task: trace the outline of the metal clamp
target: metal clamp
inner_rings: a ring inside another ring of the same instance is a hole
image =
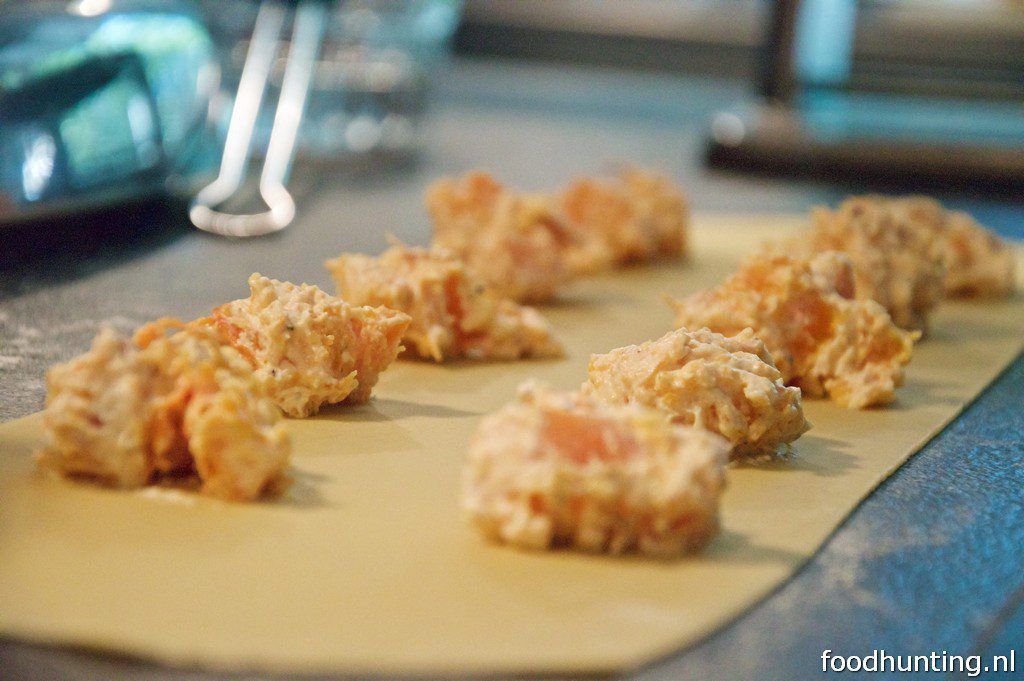
[[[197,193],[190,206],[189,215],[193,224],[201,230],[225,236],[246,237],[272,233],[287,227],[295,217],[295,203],[286,186],[295,152],[295,146],[322,40],[328,13],[327,3],[311,0],[300,3],[295,14],[293,33],[281,89],[259,183],[259,193],[267,208],[263,213],[237,214],[218,211],[217,207],[235,195],[243,183],[251,155],[252,137],[278,48],[278,40],[284,25],[287,11],[286,4],[279,0],[265,0],[260,7],[240,80],[228,129],[218,177]]]

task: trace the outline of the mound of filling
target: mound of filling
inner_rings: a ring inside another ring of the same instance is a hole
[[[812,211],[812,228],[809,234],[799,239],[798,245],[813,252],[839,251],[847,254],[852,262],[857,298],[870,299],[880,303],[889,313],[895,323],[903,329],[926,331],[929,313],[944,296],[943,284],[946,273],[943,257],[945,212],[937,202],[921,197],[891,198],[866,196],[847,199],[835,210],[819,208]]]
[[[436,246],[429,249],[407,247],[401,244],[395,244],[378,257],[347,253],[326,263],[336,282],[340,297],[354,304],[383,306],[402,311],[412,319],[402,338],[407,349],[419,357],[441,361],[454,358],[505,360],[558,357],[564,354],[561,344],[554,338],[548,325],[536,310],[500,297],[487,285],[473,276],[462,261],[445,249]]]
[[[46,405],[43,415],[45,439],[36,459],[41,468],[72,478],[89,480],[116,487],[133,488],[170,479],[198,478],[203,492],[229,500],[250,500],[281,489],[291,445],[280,419],[280,412],[242,354],[222,344],[213,330],[192,327],[166,335],[166,330],[182,324],[165,320],[140,329],[134,342],[110,329],[101,330],[87,353],[48,371]]]
[[[555,393],[533,384],[522,387],[516,400],[482,421],[470,445],[463,475],[462,507],[467,518],[489,540],[525,549],[567,548],[616,554],[633,551],[656,556],[675,556],[702,547],[718,530],[718,506],[725,482],[724,469],[730,447],[726,440],[706,430],[673,424],[663,413],[637,405],[610,405],[577,393]]]
[[[551,199],[543,196],[517,193],[501,185],[490,174],[475,172],[460,178],[435,180],[426,191],[425,201],[434,226],[434,243],[450,251],[463,260],[474,277],[488,285],[500,296],[520,302],[543,302],[554,298],[559,287],[568,277],[564,252],[572,238],[567,227],[553,212]]]
[[[571,228],[597,240],[604,248],[596,249],[583,239],[583,248],[571,247],[570,263],[575,271],[592,271],[604,267],[609,261],[618,264],[650,260],[660,256],[677,258],[686,256],[689,208],[685,195],[666,178],[657,174],[637,169],[629,169],[612,178],[581,178],[572,182],[556,199]]]
[[[810,427],[803,414],[800,388],[786,386],[763,342],[749,328],[730,338],[701,327],[695,331],[679,329],[656,340],[620,348],[591,358],[588,383],[584,384],[584,392],[610,404],[638,404],[662,410],[676,423],[700,427],[722,435],[731,443],[733,455],[769,455],[788,450],[789,445]]]
[[[946,297],[985,297],[990,298],[1006,296],[1014,290],[1015,276],[1015,263],[1011,250],[995,233],[979,224],[968,214],[956,210],[947,213],[944,236],[944,260],[946,268],[944,284]]]
[[[364,307],[352,305],[313,286],[292,284],[254,274],[249,277],[250,297],[218,306],[210,317],[194,323],[215,328],[222,339],[252,361],[257,378],[268,386],[270,394],[285,413],[295,418],[313,414],[324,404],[365,402],[381,373],[394,361],[401,349],[401,339],[411,321],[406,314],[384,307]]]
[[[903,383],[903,365],[909,361],[917,334],[897,327],[883,307],[872,300],[853,299],[854,275],[851,259],[843,253],[828,252],[812,256],[757,255],[745,261],[738,271],[719,286],[678,301],[670,301],[676,312],[676,328],[706,328],[731,337],[749,327],[764,343],[787,384],[799,387],[806,396],[828,396],[839,404],[856,409],[892,402],[895,388]]]

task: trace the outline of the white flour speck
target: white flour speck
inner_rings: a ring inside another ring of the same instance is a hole
[[[179,489],[163,487],[146,487],[136,492],[139,496],[159,502],[183,505],[195,505],[196,500],[194,495]]]

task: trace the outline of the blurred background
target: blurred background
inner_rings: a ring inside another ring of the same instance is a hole
[[[642,0],[624,3],[595,0],[571,2],[483,0],[469,3],[456,45],[461,53],[568,63],[584,63],[734,80],[745,84],[746,101],[712,117],[706,159],[713,166],[821,179],[872,182],[895,189],[967,190],[989,194],[1018,195],[1024,178],[1024,3],[1007,0],[780,0]]]
[[[1024,3],[1014,0],[350,0],[9,0],[0,5],[0,225],[73,217],[158,197],[186,203],[221,172],[216,197],[232,212],[249,213],[268,201],[257,182],[290,62],[308,75],[306,82],[297,74],[280,117],[278,155],[269,163],[293,193],[322,191],[329,177],[351,183],[421,168],[424,155],[454,151],[437,130],[437,116],[487,105],[512,117],[525,108],[550,115],[616,116],[629,125],[652,117],[677,124],[683,158],[666,168],[720,185],[731,177],[796,178],[843,193],[875,188],[893,191],[927,191],[1013,201],[1024,187]],[[248,62],[254,70],[244,106],[233,106]],[[277,10],[277,24],[268,19],[262,42],[252,36],[262,10]],[[603,160],[653,161],[608,147]],[[516,169],[490,168],[514,181]],[[465,161],[466,166],[485,166],[486,156]],[[295,17],[308,13],[303,34]],[[771,183],[749,188],[760,196]],[[301,170],[291,175],[293,152]],[[538,174],[526,183],[551,182]],[[298,126],[291,145],[289,123]]]
[[[769,0],[578,0],[468,0],[456,43],[459,53],[587,63],[742,78],[754,81],[761,76],[763,50],[768,48],[774,3]],[[1020,100],[1024,86],[1024,3],[1014,0],[814,0],[805,4],[811,7],[816,24],[809,29],[827,44],[821,60],[844,59],[847,40],[852,51],[847,85],[853,88],[927,93],[944,92]]]

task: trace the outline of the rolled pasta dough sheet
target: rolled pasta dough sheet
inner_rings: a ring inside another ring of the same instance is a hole
[[[293,485],[284,499],[256,504],[233,504],[174,490],[117,491],[41,477],[30,458],[41,429],[38,414],[0,426],[0,634],[32,641],[79,646],[179,665],[263,671],[398,674],[615,672],[626,670],[693,643],[740,614],[792,575],[869,492],[954,417],[1020,352],[1024,333],[1024,301],[946,302],[938,309],[931,336],[917,348],[896,403],[889,409],[850,411],[821,400],[807,400],[805,410],[814,427],[795,444],[796,457],[787,463],[731,468],[723,506],[723,531],[702,554],[674,561],[582,555],[563,551],[528,553],[486,544],[461,520],[458,509],[459,477],[467,443],[480,417],[510,400],[519,381],[533,376],[562,389],[584,382],[589,354],[657,337],[670,329],[672,317],[660,294],[685,295],[718,282],[764,239],[790,236],[799,218],[706,215],[696,218],[691,262],[623,270],[580,283],[545,313],[568,348],[568,359],[518,363],[397,363],[383,375],[370,404],[328,409],[315,418],[287,423],[294,439]]]

